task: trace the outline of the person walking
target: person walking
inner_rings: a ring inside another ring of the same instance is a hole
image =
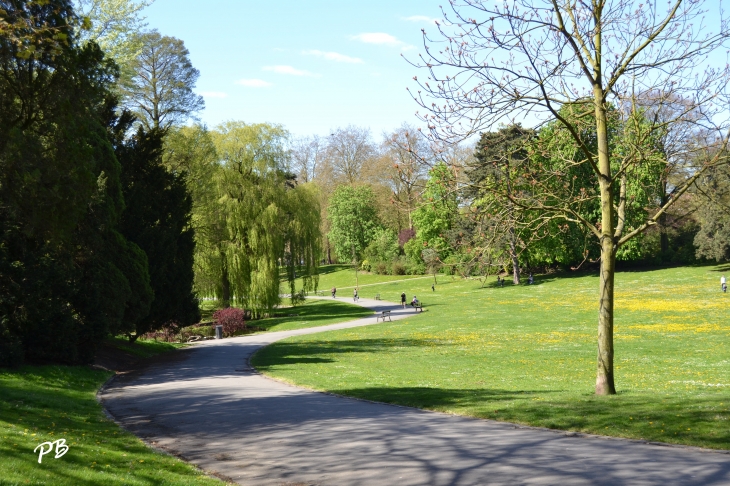
[[[530,273],[529,276],[528,281],[528,285],[532,285],[534,281],[532,273]]]
[[[354,290],[353,300],[356,302],[359,300],[358,291],[356,287]]]
[[[332,297],[332,298],[336,298],[336,289],[334,286],[331,291]]]
[[[402,308],[404,308],[405,310],[406,304],[406,294],[404,291],[401,295],[401,302]]]
[[[727,289],[727,287],[726,278],[724,274],[721,278],[721,290],[725,293]]]
[[[435,284],[432,284],[431,287],[433,292],[435,292]]]

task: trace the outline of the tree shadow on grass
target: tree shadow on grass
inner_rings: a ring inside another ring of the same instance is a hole
[[[414,339],[359,339],[355,340],[319,341],[293,342],[281,341],[260,350],[252,359],[253,366],[262,371],[268,371],[284,365],[334,362],[337,360],[322,357],[322,355],[358,353],[370,353],[381,352],[400,347],[424,347],[432,344],[430,340]]]
[[[438,411],[448,411],[475,417],[553,429],[688,445],[718,449],[730,450],[730,429],[725,425],[730,418],[730,410],[725,406],[730,398],[727,394],[718,393],[714,396],[658,396],[653,393],[632,393],[609,397],[599,397],[591,395],[577,396],[561,390],[511,390],[486,388],[458,389],[431,387],[365,387],[331,390],[338,394],[376,401]]]

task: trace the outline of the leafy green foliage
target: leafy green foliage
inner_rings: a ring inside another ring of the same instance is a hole
[[[258,312],[269,310],[280,303],[280,268],[284,268],[290,294],[296,299],[295,278],[302,275],[302,290],[315,289],[320,243],[320,209],[315,195],[307,185],[298,185],[293,175],[287,171],[288,156],[285,145],[288,134],[279,126],[262,124],[253,125],[237,122],[229,122],[219,127],[212,135],[218,160],[214,169],[215,192],[206,193],[207,189],[201,189],[201,193],[209,194],[197,210],[206,211],[195,218],[197,222],[208,219],[200,236],[196,258],[199,274],[196,278],[198,289],[204,293],[216,295],[224,306],[228,306],[234,296],[246,308]]]
[[[416,236],[409,248],[414,249],[420,240],[423,247],[436,251],[439,257],[447,257],[450,251],[447,233],[451,228],[458,214],[457,202],[455,190],[455,179],[453,174],[446,164],[442,162],[436,165],[430,170],[423,196],[424,203],[412,213],[412,218],[416,228]],[[421,255],[412,255],[421,261]]]
[[[328,208],[328,217],[331,229],[328,235],[329,240],[333,244],[338,258],[343,262],[348,261],[358,263],[362,258],[363,252],[373,240],[380,225],[377,214],[375,196],[370,186],[353,186],[345,185],[336,189],[330,199],[330,204]]]

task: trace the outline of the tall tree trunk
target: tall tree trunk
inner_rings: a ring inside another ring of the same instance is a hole
[[[660,249],[662,257],[666,257],[669,250],[669,239],[667,231],[667,214],[663,213],[659,218],[660,238]],[[660,203],[662,207],[668,202],[667,185],[665,181],[662,185],[662,191],[661,196]]]
[[[513,283],[519,286],[520,282],[519,259],[517,255],[516,248],[516,238],[514,232],[514,228],[510,228],[510,256],[512,261],[513,273]]]
[[[327,240],[327,260],[328,264],[332,265],[331,250],[331,246],[329,240]]]
[[[224,254],[221,254],[222,262],[221,280],[220,284],[221,286],[221,303],[224,308],[230,307],[231,300],[231,296],[229,275],[227,267],[227,262]]]
[[[613,329],[614,319],[614,291],[615,257],[617,248],[615,234],[615,217],[612,178],[608,140],[607,116],[604,102],[603,91],[600,85],[600,70],[595,78],[599,80],[594,86],[594,98],[597,132],[599,181],[601,201],[601,211],[602,215],[600,232],[601,256],[599,292],[598,346],[596,387],[595,391],[597,395],[615,395],[614,372],[613,360],[614,356]],[[596,37],[597,46],[600,46],[600,28]],[[600,67],[600,50],[597,50],[598,56],[598,64]]]
[[[510,257],[512,261],[513,271],[513,281],[514,285],[519,285],[520,281],[519,260],[517,253],[517,249],[516,240],[517,242],[514,220],[514,211],[511,199],[511,192],[510,167],[509,160],[507,160],[505,173],[507,185],[509,228],[509,237]]]
[[[614,379],[614,369],[613,365],[614,357],[613,335],[614,305],[615,245],[613,239],[604,236],[601,243],[601,254],[599,292],[600,299],[599,308],[597,367],[596,390],[596,395],[611,395],[616,393]]]

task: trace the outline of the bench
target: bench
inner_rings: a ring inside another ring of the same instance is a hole
[[[376,293],[375,300],[381,300],[380,294],[378,293],[377,295]]]
[[[421,302],[417,302],[419,303],[413,304],[414,309],[415,307],[416,312],[423,312],[423,303]]]
[[[382,311],[376,318],[376,322],[377,322],[381,319],[382,319],[384,323],[386,316],[392,323],[391,315],[391,311],[387,310],[386,311]]]

